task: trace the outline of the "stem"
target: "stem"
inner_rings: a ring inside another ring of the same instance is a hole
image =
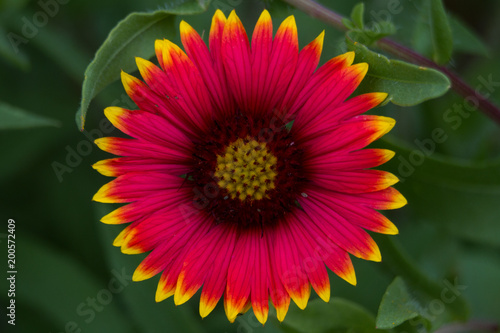
[[[427,277],[411,260],[408,255],[399,244],[395,243],[394,237],[383,235],[374,235],[382,253],[383,262],[390,270],[394,274],[403,277],[408,284],[418,290],[423,292],[432,299],[441,300],[443,290],[448,287],[440,285]],[[458,296],[455,300],[446,305],[458,320],[464,320],[468,314],[468,308],[467,304],[462,296]]]
[[[476,93],[476,91],[454,72],[446,67],[437,64],[431,60],[404,46],[388,38],[383,38],[374,43],[378,48],[411,63],[435,69],[442,72],[447,75],[451,82],[451,88],[460,95],[465,98],[474,98],[478,103],[478,109],[488,116],[493,120],[500,125],[500,108],[495,105],[489,100],[480,94]],[[325,7],[313,0],[284,0],[284,1],[306,13],[327,23],[342,31],[349,30],[342,23],[342,16]]]

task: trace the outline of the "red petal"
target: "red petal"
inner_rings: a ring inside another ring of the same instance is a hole
[[[215,307],[219,300],[221,298],[226,287],[228,270],[231,259],[233,256],[237,235],[236,228],[228,228],[229,232],[224,242],[217,244],[218,248],[216,257],[210,270],[207,274],[201,295],[199,311],[202,318],[206,317]]]
[[[288,220],[291,233],[292,238],[293,237],[301,255],[301,265],[303,270],[307,275],[312,286],[318,295],[326,302],[328,302],[330,298],[330,284],[329,279],[323,260],[319,257],[318,257],[314,251],[317,247],[316,242],[311,237],[311,235],[308,230],[308,223],[299,219],[294,216],[289,216]]]
[[[256,253],[255,248],[256,247],[254,234],[259,232],[252,230],[244,230],[244,232],[240,232],[240,236],[236,244],[235,248],[228,271],[226,292],[224,302],[225,311],[229,321],[234,322],[238,314],[243,312],[245,306],[249,300],[251,288],[252,275],[254,274],[254,269]]]
[[[393,151],[382,149],[365,149],[345,153],[334,152],[327,154],[314,157],[304,162],[303,166],[307,173],[322,173],[335,172],[335,170],[358,170],[376,167],[390,160],[394,155]]]
[[[349,223],[337,212],[323,202],[319,196],[314,195],[314,192],[310,191],[307,198],[301,198],[300,203],[313,222],[321,229],[323,229],[326,235],[339,246],[350,253],[365,260],[380,261],[381,257],[380,252],[378,247],[371,237],[362,229]]]
[[[229,86],[232,92],[237,104],[242,111],[249,111],[251,104],[251,92],[252,72],[250,58],[250,47],[248,38],[245,30],[240,20],[237,16],[233,9],[225,25],[222,40],[221,50],[224,67]]]
[[[205,129],[213,114],[213,110],[209,93],[197,68],[183,51],[175,44],[167,40],[157,40],[155,44],[155,48],[158,60],[173,88],[179,93],[179,97],[183,99],[187,107],[186,111],[201,129]]]
[[[317,67],[319,63],[324,41],[324,30],[318,37],[302,49],[299,54],[296,68],[294,74],[286,91],[285,96],[280,103],[277,109],[280,111],[288,112],[307,82]]]
[[[283,285],[291,297],[299,308],[303,309],[306,307],[310,294],[310,286],[306,275],[301,266],[301,256],[298,249],[297,240],[292,236],[290,228],[285,222],[275,229],[276,239],[276,244],[274,245],[276,249],[275,256],[276,254],[275,260],[280,278]]]
[[[229,92],[225,78],[221,77],[214,66],[214,63],[210,55],[208,48],[198,33],[188,24],[184,21],[181,21],[180,28],[181,41],[189,57],[197,67],[202,77],[205,84],[210,92],[210,96],[214,105],[214,112],[222,114],[224,116],[228,116],[233,112],[234,108],[233,102]]]
[[[280,277],[279,272],[276,261],[277,256],[275,247],[276,243],[276,233],[274,229],[269,228],[264,235],[267,241],[268,249],[270,258],[269,275],[269,280],[270,294],[272,302],[276,309],[277,313],[277,318],[281,323],[284,319],[288,310],[290,302],[290,296],[283,285]]]
[[[263,109],[263,97],[266,92],[265,90],[265,86],[268,76],[273,43],[273,30],[272,21],[268,11],[264,10],[260,16],[252,35],[251,52],[252,76],[252,97],[250,101],[251,105],[249,107],[252,112]]]

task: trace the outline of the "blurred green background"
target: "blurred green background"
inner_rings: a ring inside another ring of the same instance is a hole
[[[175,5],[176,1],[134,0],[43,1],[0,0],[0,109],[18,108],[34,114],[31,124],[6,129],[0,117],[0,209],[1,213],[0,243],[3,265],[7,272],[7,219],[16,220],[17,279],[16,292],[16,332],[185,332],[281,332],[285,327],[270,319],[263,328],[249,312],[232,324],[227,322],[221,302],[210,316],[202,320],[198,314],[198,295],[185,305],[174,307],[172,298],[157,304],[154,299],[158,277],[139,283],[131,282],[131,275],[144,256],[126,256],[112,246],[112,240],[123,227],[100,224],[99,220],[110,208],[90,201],[92,196],[108,179],[90,168],[93,163],[108,156],[91,143],[97,137],[114,134],[101,127],[104,107],[111,105],[128,105],[119,81],[105,89],[91,104],[84,133],[77,129],[74,118],[80,102],[83,73],[111,29],[130,12],[154,10]],[[400,229],[398,241],[425,273],[440,283],[445,278],[467,286],[464,293],[470,305],[472,319],[500,320],[500,171],[500,126],[477,111],[451,121],[446,118],[447,111],[465,104],[463,99],[450,90],[444,97],[409,108],[402,108],[390,104],[376,111],[395,118],[398,122],[391,135],[376,145],[393,148],[399,154],[385,167],[403,180],[397,187],[408,198],[409,206],[388,215]],[[444,1],[450,15],[463,23],[454,32],[455,52],[450,66],[474,87],[486,80],[493,81],[490,93],[497,106],[500,99],[500,1]],[[219,7],[227,14],[234,7],[250,33],[264,5],[269,5],[276,27],[287,15],[296,14],[301,47],[326,29],[326,36],[322,62],[344,51],[343,34],[325,24],[276,1],[214,0],[206,14],[176,18],[176,36],[179,21],[184,18],[206,38],[214,10]],[[422,1],[400,0],[400,14],[387,16],[388,1],[367,0],[365,20],[390,19],[398,29],[394,39],[424,54],[429,54],[429,27],[422,12]],[[385,265],[353,259],[359,283],[355,288],[331,274],[332,295],[356,302],[375,315],[383,294],[394,276]],[[347,17],[356,1],[322,1],[326,5]],[[6,324],[5,309],[8,300],[6,290],[3,286],[0,294],[2,331],[13,328]],[[442,143],[428,144],[435,128],[441,128],[448,138]],[[12,47],[9,32],[24,38],[16,47]],[[57,3],[42,20],[45,3]],[[425,157],[422,162],[412,163],[420,155]],[[468,34],[473,31],[483,43]]]

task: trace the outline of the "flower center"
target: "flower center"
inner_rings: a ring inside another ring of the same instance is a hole
[[[217,165],[215,173],[219,187],[226,189],[231,199],[237,198],[242,201],[249,200],[260,200],[264,198],[269,198],[267,192],[275,188],[274,180],[277,175],[276,171],[277,159],[273,154],[268,151],[266,144],[247,137],[243,139],[240,138],[227,146],[223,154],[217,156]]]
[[[243,113],[238,113],[234,116],[222,119],[216,119],[203,136],[203,141],[195,142],[192,170],[185,179],[193,185],[193,203],[195,207],[213,216],[218,223],[234,223],[242,227],[259,225],[268,226],[278,223],[292,210],[298,208],[297,201],[307,180],[302,168],[303,151],[294,138],[293,132],[285,126],[286,122],[272,115],[256,118],[251,117]]]

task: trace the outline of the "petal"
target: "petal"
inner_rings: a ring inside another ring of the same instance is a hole
[[[358,86],[368,71],[368,65],[365,63],[359,63],[342,69],[339,73],[332,74],[322,82],[318,82],[315,91],[311,94],[306,102],[302,106],[297,116],[296,123],[299,129],[313,119],[324,115],[330,110],[334,109],[343,103],[347,97],[351,95]]]
[[[364,230],[357,226],[351,224],[337,212],[322,201],[320,197],[314,195],[314,191],[305,198],[301,198],[300,203],[304,210],[319,227],[324,230],[325,234],[341,248],[357,257],[367,260],[377,261],[381,261],[381,256],[380,251],[377,245],[373,240]]]
[[[98,202],[109,203],[123,203],[136,201],[147,196],[152,196],[156,194],[160,191],[165,191],[164,196],[175,195],[175,191],[176,191],[183,187],[184,180],[182,178],[173,176],[163,173],[150,173],[146,174],[138,173],[129,173],[121,176],[106,184],[94,195],[93,200]]]
[[[395,123],[394,119],[386,117],[376,116],[359,116],[337,126],[328,133],[322,136],[318,136],[317,132],[311,132],[305,133],[293,127],[292,130],[297,134],[297,140],[303,144],[306,151],[306,159],[312,159],[318,156],[336,152],[340,154],[361,149],[378,139],[390,131],[394,127]]]
[[[155,50],[159,62],[174,89],[176,90],[187,106],[185,110],[202,131],[206,129],[213,113],[212,103],[207,89],[197,68],[185,53],[175,44],[168,40],[157,40],[155,43]]]
[[[289,113],[293,115],[298,114],[300,110],[304,115],[300,117],[299,124],[306,123],[306,118],[313,118],[311,114],[318,114],[314,108],[317,106],[326,105],[326,103],[336,96],[335,92],[331,95],[331,89],[341,82],[343,82],[342,77],[354,60],[354,52],[349,52],[342,55],[340,55],[328,61],[313,74],[302,89],[297,98],[291,107]],[[323,99],[316,100],[312,100],[313,95],[321,97]]]
[[[268,73],[266,75],[266,85],[264,90],[265,96],[261,109],[268,112],[273,109],[282,98],[288,88],[297,66],[298,52],[299,49],[298,42],[297,28],[294,16],[290,16],[284,20],[278,29],[274,38]]]
[[[177,149],[184,152],[189,157],[193,149],[193,144],[184,133],[163,118],[147,112],[141,111],[132,111],[117,107],[107,107],[104,112],[106,116],[114,126],[127,135],[173,149]]]
[[[165,77],[165,73],[148,61],[137,57],[138,68],[145,79],[151,84],[151,88],[141,81],[123,71],[121,75],[123,85],[128,95],[141,110],[160,115],[191,136],[197,137],[200,127],[187,112],[188,108],[184,100],[175,92],[169,88],[170,84]]]
[[[171,164],[173,168],[178,168],[179,165],[187,168],[192,158],[180,149],[170,148],[141,140],[111,137],[103,137],[95,140],[95,144],[102,150],[115,155],[139,158],[160,160],[167,164]]]
[[[196,244],[191,249],[184,261],[183,266],[178,279],[174,299],[175,304],[178,305],[182,304],[189,300],[198,290],[202,285],[210,268],[213,264],[214,258],[218,253],[219,244],[226,241],[227,235],[229,233],[224,226],[218,225],[212,229]]]
[[[292,236],[290,228],[287,224],[284,223],[275,229],[276,237],[276,245],[275,260],[281,281],[286,290],[300,309],[304,309],[306,307],[310,294],[310,285],[306,275],[301,266],[301,256],[298,249],[297,240]]]
[[[283,285],[278,271],[277,264],[275,259],[277,255],[275,247],[276,241],[276,237],[274,229],[270,229],[263,235],[266,239],[267,243],[267,247],[269,252],[270,261],[269,270],[269,280],[270,294],[271,300],[276,309],[277,313],[277,318],[281,323],[284,319],[288,310],[290,302],[290,296]]]
[[[177,208],[177,205],[175,209],[170,207],[168,211],[155,212],[151,215],[133,223],[127,227],[127,231],[125,235],[121,235],[119,244],[115,244],[115,246],[120,246],[122,253],[129,254],[134,254],[147,252],[162,246],[172,238],[176,234],[183,231],[187,224],[182,211]]]
[[[251,46],[252,81],[252,95],[250,109],[252,112],[261,109],[263,104],[262,97],[265,93],[265,86],[267,79],[267,74],[269,70],[271,53],[273,44],[273,27],[271,17],[268,11],[264,10],[260,16],[253,32]]]
[[[319,189],[315,189],[314,191],[308,191],[315,197],[321,198],[320,200],[336,211],[352,224],[357,225],[365,229],[376,232],[387,234],[398,234],[398,229],[386,217],[371,208],[361,205],[354,204],[349,201],[339,199],[330,192]]]
[[[199,311],[202,318],[206,317],[215,307],[219,300],[222,296],[226,286],[228,270],[235,247],[237,236],[236,228],[228,228],[228,233],[225,241],[218,244],[217,256],[214,259],[213,265],[207,274],[201,295]]]
[[[303,167],[306,173],[324,173],[333,172],[336,170],[358,170],[376,167],[381,165],[393,158],[395,152],[385,149],[364,149],[345,153],[333,152],[328,154],[316,156],[303,162]]]
[[[286,112],[290,109],[292,105],[317,67],[319,63],[324,41],[324,30],[318,37],[302,49],[299,54],[295,71],[284,97],[281,101],[277,109]]]
[[[358,205],[362,205],[378,210],[389,210],[401,208],[407,204],[407,201],[401,193],[392,187],[379,191],[365,193],[361,193],[354,196],[353,195],[343,194],[333,192],[330,194],[342,200],[347,200],[352,203]]]
[[[352,98],[339,105],[328,106],[323,113],[317,115],[317,117],[312,118],[307,122],[302,124],[301,131],[312,132],[321,135],[328,132],[342,121],[364,113],[380,104],[382,102],[387,98],[387,93],[366,93],[368,94],[359,95]]]
[[[214,227],[213,218],[204,216],[200,222],[191,222],[189,223],[185,233],[177,238],[174,246],[165,257],[172,258],[170,264],[165,266],[164,271],[159,281],[155,297],[155,301],[159,302],[175,294],[175,292],[181,271],[187,255],[197,243],[204,239],[209,230]]]
[[[391,173],[385,171],[377,170],[334,170],[325,172],[312,174],[310,177],[315,185],[333,191],[353,194],[371,192],[382,190],[397,183],[399,180],[396,176]]]
[[[176,276],[172,284],[175,290],[175,283],[181,268],[182,262],[186,253],[197,240],[206,233],[210,224],[205,215],[200,213],[196,219],[192,219],[188,224],[183,219],[175,221],[181,224],[181,230],[167,235],[162,243],[153,249],[151,253],[142,261],[136,269],[132,277],[133,281],[140,281],[151,278],[165,269],[170,276]],[[162,274],[158,288],[163,287],[164,280]]]
[[[122,157],[120,158],[116,158],[99,161],[92,165],[93,168],[103,175],[111,177],[118,177],[124,174],[134,172],[141,172],[145,173],[152,172],[166,172],[172,175],[177,176],[185,174],[192,170],[192,166],[188,163],[174,164],[169,160],[156,159],[152,158],[132,157]]]
[[[252,276],[254,273],[254,266],[256,254],[255,251],[256,244],[255,239],[255,234],[259,231],[251,230],[245,230],[244,232],[240,232],[240,236],[236,244],[235,249],[229,267],[228,271],[226,291],[224,301],[224,307],[229,321],[234,322],[238,314],[242,313],[248,301],[250,296]]]
[[[316,245],[313,252],[312,258],[318,258],[324,261],[324,262],[330,270],[349,283],[356,286],[356,278],[352,262],[347,252],[335,244],[330,238],[324,229],[320,228],[305,212],[298,210],[294,213],[297,217],[297,218],[315,241]]]
[[[255,246],[255,253],[254,272],[251,283],[251,302],[254,313],[259,322],[264,325],[267,320],[269,309],[269,284],[268,280],[269,272],[269,253],[266,239],[256,232],[253,235]]]
[[[193,194],[192,190],[186,187],[187,188],[177,188],[174,193],[156,193],[150,196],[143,197],[136,201],[121,207],[113,211],[102,218],[101,222],[108,224],[121,224],[136,221],[155,212],[159,212],[171,206],[176,207],[182,212],[184,219],[188,220],[192,214],[193,216],[192,206]]]
[[[224,67],[229,86],[232,92],[237,104],[242,111],[249,111],[251,104],[251,92],[252,72],[250,58],[250,47],[248,38],[245,30],[239,18],[233,9],[225,25],[222,40],[221,50]]]
[[[289,219],[289,224],[291,235],[295,240],[295,245],[296,243],[301,254],[301,264],[302,268],[307,275],[312,286],[320,298],[326,302],[328,302],[330,298],[330,284],[328,275],[323,260],[317,256],[314,252],[316,245],[306,228],[307,228],[307,221],[302,221],[294,216]]]
[[[222,50],[221,52],[224,28],[227,20],[225,16],[221,10],[217,9],[213,17],[209,37],[209,42],[210,52],[215,65],[216,65],[216,69],[222,68]]]
[[[255,88],[260,89],[254,96],[256,103],[252,110],[257,116],[261,116],[266,113],[270,113],[284,94],[295,71],[298,55],[298,44],[297,29],[294,17],[290,16],[282,22],[272,43],[272,49],[269,53],[269,46],[270,38],[267,36],[260,41],[262,44],[262,53],[266,53],[268,56],[260,56],[257,61],[253,63],[254,69],[254,75],[253,79]],[[264,17],[263,21],[269,21],[267,31],[272,31],[272,25],[270,22],[270,17],[266,19],[265,11],[261,17]],[[261,76],[255,79],[255,75]]]
[[[199,34],[187,23],[181,20],[180,27],[181,40],[187,54],[199,70],[201,76],[208,90],[214,106],[214,112],[228,117],[234,110],[234,104],[230,96],[225,78],[223,77],[217,72],[209,51],[206,45]]]

